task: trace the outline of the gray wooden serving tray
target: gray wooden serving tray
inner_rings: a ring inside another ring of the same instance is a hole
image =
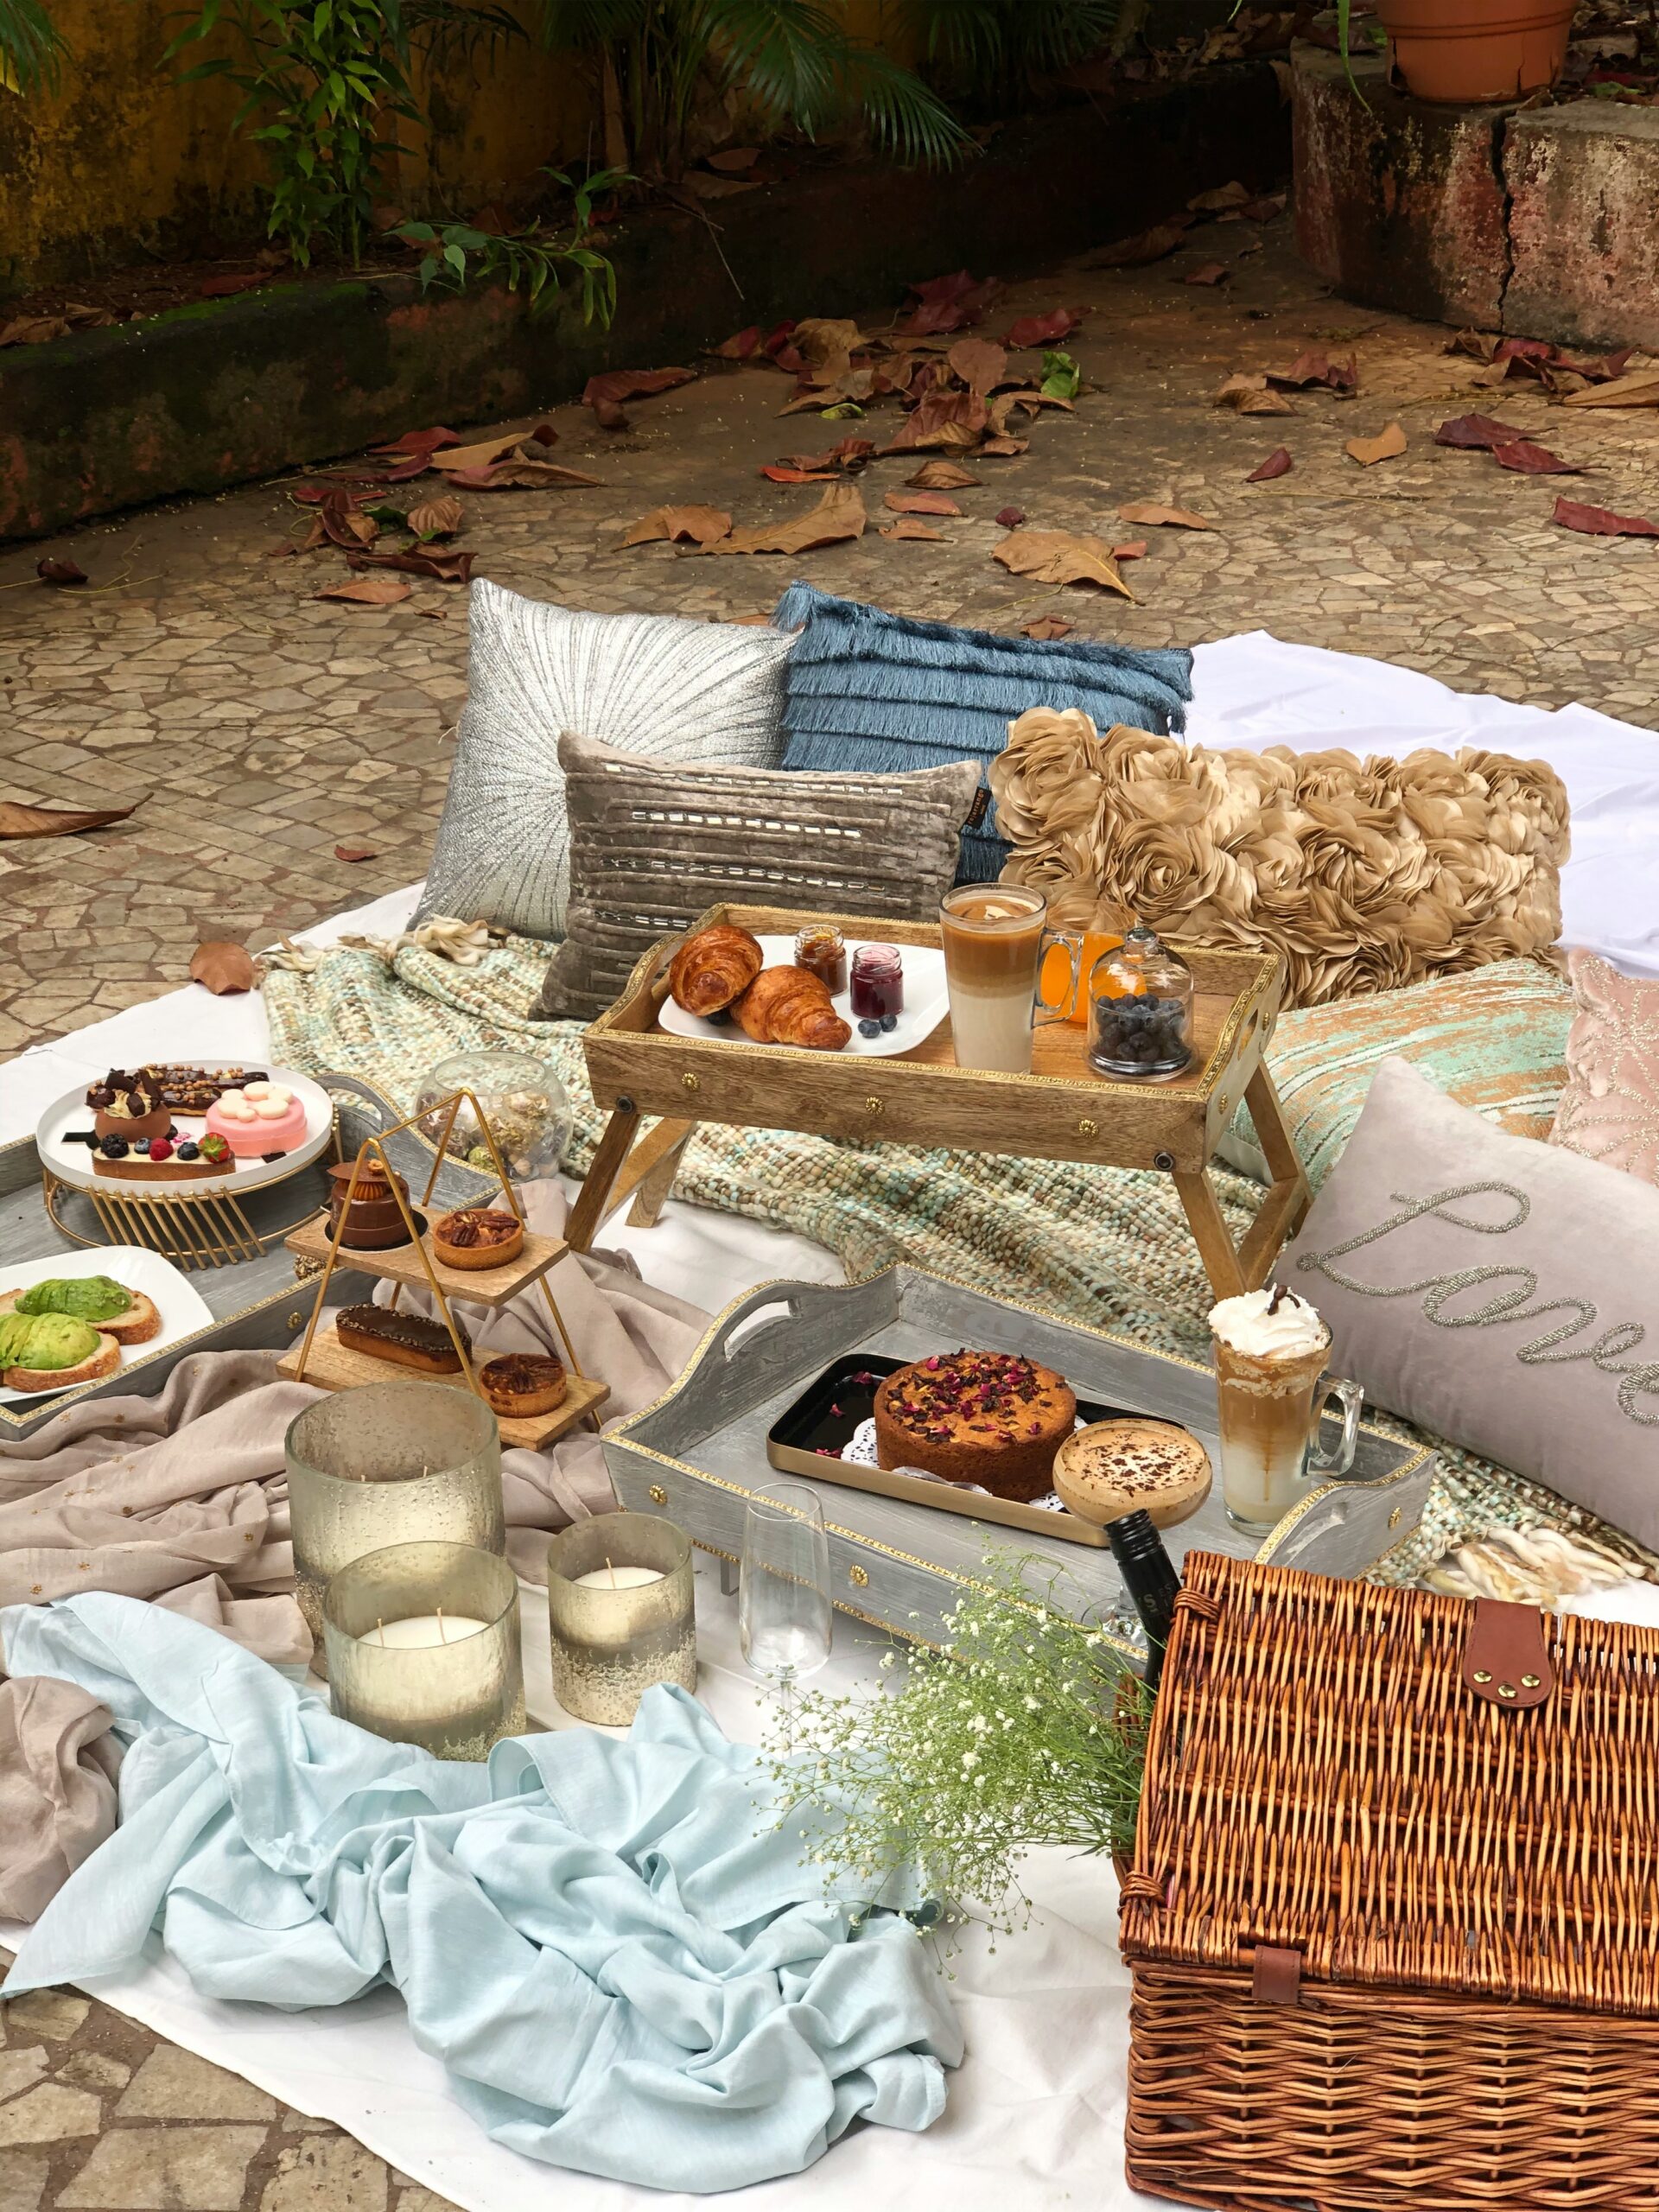
[[[782,1280],[758,1287],[720,1314],[675,1385],[652,1406],[619,1423],[604,1436],[605,1456],[620,1499],[627,1508],[667,1514],[703,1549],[732,1561],[741,1558],[746,1503],[752,1491],[779,1478],[767,1461],[766,1436],[778,1418],[832,1360],[858,1352],[912,1359],[964,1346],[1024,1353],[1061,1372],[1079,1395],[1185,1423],[1217,1454],[1212,1370],[900,1264],[847,1287]],[[829,1529],[832,1596],[840,1610],[921,1642],[949,1643],[943,1619],[965,1583],[976,1580],[988,1550],[1020,1559],[1026,1582],[1077,1614],[1090,1613],[1131,1649],[1141,1635],[1109,1553],[803,1476],[819,1497]],[[1165,1536],[1176,1563],[1192,1547],[1348,1579],[1362,1573],[1415,1528],[1433,1478],[1434,1455],[1363,1424],[1352,1476],[1313,1488],[1259,1547],[1225,1520],[1217,1484],[1203,1510]]]
[[[26,1438],[68,1406],[99,1396],[154,1395],[179,1359],[201,1350],[285,1349],[308,1317],[315,1291],[282,1243],[281,1231],[327,1201],[327,1156],[289,1181],[251,1193],[240,1202],[254,1230],[276,1240],[258,1258],[195,1268],[187,1277],[215,1316],[213,1324],[149,1356],[130,1356],[113,1376],[69,1390],[0,1404],[0,1440]],[[87,1199],[67,1187],[59,1196],[63,1218],[87,1241],[77,1242],[52,1222],[43,1202],[40,1159],[31,1137],[0,1147],[0,1266],[48,1257],[86,1258],[89,1247],[109,1243]],[[356,1077],[323,1076],[319,1080],[334,1099],[336,1154],[352,1157],[363,1141],[404,1118],[379,1090]],[[447,1159],[440,1169],[435,1198],[448,1206],[477,1205],[496,1187],[493,1177]],[[388,1153],[418,1198],[431,1171],[434,1148],[412,1130],[388,1140]],[[346,1299],[370,1297],[374,1278],[343,1267],[334,1279]]]

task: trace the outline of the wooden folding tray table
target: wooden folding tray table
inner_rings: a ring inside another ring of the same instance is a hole
[[[1280,1008],[1285,970],[1278,956],[1178,947],[1194,973],[1193,1060],[1182,1076],[1160,1082],[1111,1081],[1090,1065],[1084,1027],[1063,1021],[1039,1026],[1029,1076],[958,1068],[948,1019],[912,1051],[890,1057],[836,1054],[719,1038],[689,1039],[660,1027],[669,965],[682,937],[663,938],[637,964],[622,996],[586,1030],[583,1042],[592,1090],[610,1116],[566,1231],[571,1247],[586,1250],[609,1212],[632,1193],[634,1224],[655,1221],[686,1143],[700,1121],[1160,1171],[1173,1177],[1211,1286],[1219,1299],[1260,1286],[1306,1211],[1310,1193],[1263,1057]],[[1243,1241],[1235,1248],[1208,1172],[1218,1144],[1242,1099],[1246,1100],[1274,1179]],[[728,922],[758,933],[792,934],[807,921],[836,920],[848,939],[940,947],[939,927],[725,903],[706,912],[692,928]],[[662,1117],[643,1137],[644,1118]]]

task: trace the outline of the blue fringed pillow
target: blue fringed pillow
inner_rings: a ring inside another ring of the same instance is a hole
[[[985,764],[1005,747],[1009,722],[1033,707],[1081,708],[1103,731],[1122,722],[1162,734],[1181,731],[1192,689],[1189,652],[1143,650],[1071,639],[1043,642],[901,617],[796,582],[785,593],[772,615],[774,626],[799,633],[785,666],[785,769],[896,772],[976,758]],[[963,833],[959,880],[995,880],[1011,849],[996,831],[994,810]]]

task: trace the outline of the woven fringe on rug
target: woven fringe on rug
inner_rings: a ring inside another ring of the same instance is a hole
[[[1155,1173],[703,1124],[688,1147],[674,1188],[679,1199],[791,1230],[825,1245],[855,1279],[902,1259],[978,1288],[1122,1334],[1158,1350],[1205,1359],[1210,1344],[1205,1317],[1213,1299],[1171,1180]],[[602,1122],[588,1087],[577,1024],[530,1021],[548,951],[540,942],[512,938],[471,969],[405,946],[390,968],[374,951],[331,950],[310,975],[272,971],[264,981],[274,1062],[307,1072],[359,1074],[409,1111],[426,1069],[455,1050],[534,1046],[558,1071],[577,1113],[569,1166],[586,1169]],[[1427,1436],[1442,1462],[1419,1529],[1374,1570],[1373,1580],[1410,1583],[1451,1549],[1493,1526],[1548,1526],[1590,1533],[1637,1557],[1621,1533],[1540,1487],[1445,1441]],[[1263,1195],[1260,1185],[1224,1170],[1214,1177],[1230,1233],[1241,1238]],[[1424,1433],[1390,1415],[1370,1415],[1386,1433],[1413,1441]]]

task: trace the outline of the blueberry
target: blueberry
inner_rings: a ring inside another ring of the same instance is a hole
[[[199,1157],[199,1147],[195,1141],[186,1139],[178,1145],[175,1156],[180,1161],[193,1161]]]
[[[728,1008],[717,1008],[704,1017],[710,1024],[718,1027],[729,1026],[732,1017]]]
[[[896,1014],[889,1013],[880,1018],[880,1028],[882,1033],[891,1033],[895,1031],[898,1025],[898,1017]]]
[[[881,1024],[879,1020],[869,1018],[860,1019],[857,1026],[859,1033],[865,1038],[874,1038],[881,1034]]]
[[[113,1160],[127,1157],[130,1148],[127,1139],[112,1134],[102,1138],[99,1148],[105,1157]]]

